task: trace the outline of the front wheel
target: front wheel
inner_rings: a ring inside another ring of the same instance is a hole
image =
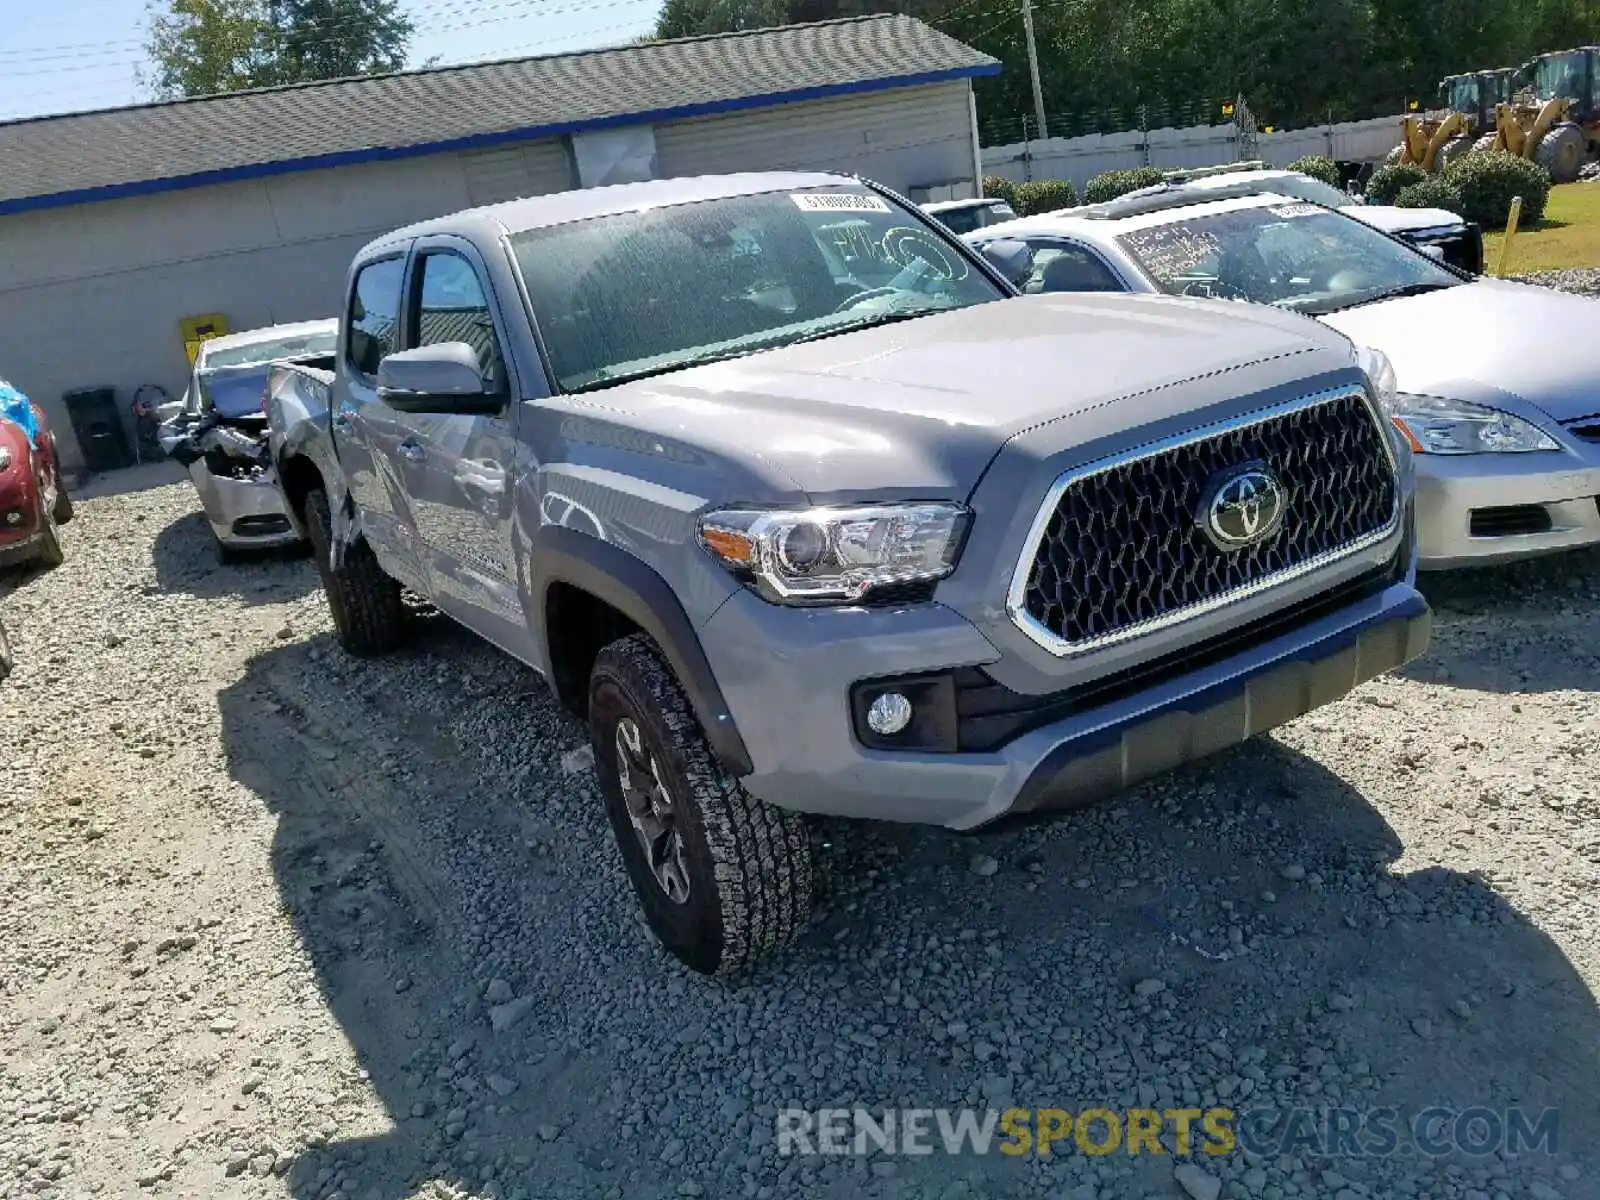
[[[1541,140],[1534,153],[1535,160],[1546,169],[1555,184],[1573,183],[1578,179],[1586,158],[1586,142],[1582,128],[1572,123],[1562,123],[1552,127]]]
[[[590,684],[590,735],[605,805],[626,869],[652,932],[670,952],[696,972],[727,976],[744,973],[763,954],[787,945],[803,930],[812,909],[812,873],[808,832],[802,817],[754,799],[715,757],[681,688],[654,644],[641,634],[610,643],[597,657]]]
[[[363,539],[345,548],[338,569],[331,566],[333,540],[331,510],[326,492],[318,488],[309,493],[304,504],[304,521],[340,643],[347,652],[361,657],[379,654],[395,648],[405,636],[405,612],[399,583],[384,573],[370,547]]]

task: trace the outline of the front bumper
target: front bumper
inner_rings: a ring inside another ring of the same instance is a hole
[[[1416,455],[1416,516],[1421,570],[1438,570],[1508,561],[1600,543],[1600,463],[1585,463],[1570,451],[1449,456]]]
[[[755,796],[781,807],[810,812],[972,829],[1008,815],[1093,800],[1266,731],[1343,695],[1362,683],[1421,655],[1428,645],[1431,615],[1408,570],[1405,579],[1227,656],[1022,733],[990,753],[927,753],[865,749],[854,732],[846,696],[856,681],[993,663],[1000,655],[967,621],[943,605],[925,604],[898,610],[785,610],[742,592],[731,597],[702,628],[702,641],[755,766],[743,783]]]
[[[270,471],[253,480],[242,480],[217,475],[209,470],[203,458],[190,465],[190,474],[199,494],[205,514],[218,541],[232,548],[265,548],[297,544],[302,539],[289,515],[274,476]]]

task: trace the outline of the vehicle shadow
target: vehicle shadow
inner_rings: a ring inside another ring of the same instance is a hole
[[[346,660],[326,636],[262,653],[219,699],[228,769],[277,815],[271,868],[319,987],[389,1118],[388,1129],[345,1135],[335,1123],[285,1173],[293,1196],[398,1200],[431,1178],[490,1196],[735,1196],[944,1194],[956,1178],[984,1197],[1035,1195],[1041,1178],[1064,1188],[1095,1180],[1101,1196],[1170,1194],[1172,1159],[1068,1155],[1030,1162],[1000,1156],[900,1158],[881,1173],[860,1159],[798,1160],[777,1155],[773,1114],[792,1105],[1122,1107],[1374,1106],[1559,1110],[1559,1158],[1469,1161],[1463,1171],[1551,1170],[1575,1151],[1593,1179],[1600,1126],[1591,1097],[1600,1062],[1597,1003],[1561,949],[1477,877],[1448,867],[1400,868],[1401,839],[1366,798],[1319,763],[1265,739],[1108,803],[1046,823],[968,838],[913,827],[821,822],[814,841],[826,882],[819,917],[792,952],[738,987],[708,982],[675,966],[643,934],[588,772],[565,773],[561,757],[584,737],[526,670],[441,619],[421,622],[411,645],[384,660]],[[1325,1166],[1358,1183],[1380,1169],[1370,1160],[1305,1157],[1301,1194],[1317,1193]],[[993,856],[995,871],[970,869],[975,853]]]
[[[192,511],[174,521],[156,535],[152,551],[158,586],[163,592],[184,593],[204,598],[230,597],[251,604],[275,603],[305,595],[320,586],[308,553],[302,546],[243,552],[225,564],[218,557],[215,539],[202,511]],[[268,563],[281,569],[264,570]]]
[[[1399,672],[1415,680],[1476,691],[1531,693],[1594,689],[1600,677],[1600,639],[1595,636],[1592,616],[1595,600],[1600,598],[1600,549],[1596,547],[1499,566],[1421,575],[1419,585],[1435,611],[1431,651]]]

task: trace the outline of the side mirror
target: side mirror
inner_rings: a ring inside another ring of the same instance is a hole
[[[449,415],[495,415],[502,411],[509,397],[491,389],[480,367],[477,353],[468,343],[448,341],[387,355],[379,364],[377,383],[378,398],[384,403],[401,412]]]
[[[998,270],[1014,286],[1020,287],[1032,274],[1034,267],[1033,251],[1026,242],[1009,238],[998,238],[981,245],[980,251],[987,261]]]
[[[1446,261],[1443,248],[1437,245],[1427,244],[1425,245],[1419,245],[1416,247],[1421,253],[1438,262],[1443,263]]]

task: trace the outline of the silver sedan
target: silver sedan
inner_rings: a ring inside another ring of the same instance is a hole
[[[1028,218],[975,231],[966,239],[1026,268],[1023,291],[1112,290],[1165,293],[1270,304],[1320,319],[1368,349],[1386,408],[1416,455],[1419,557],[1424,570],[1484,564],[1600,543],[1600,305],[1600,301],[1506,281],[1480,278],[1445,266],[1428,254],[1329,208],[1260,192],[1231,193],[1176,187],[1099,206]]]
[[[160,428],[160,441],[167,453],[188,468],[214,536],[220,557],[226,562],[241,552],[297,544],[301,536],[285,509],[266,450],[266,420],[262,399],[270,367],[275,361],[330,361],[337,345],[337,322],[330,319],[255,329],[212,339],[202,344],[185,398]]]

